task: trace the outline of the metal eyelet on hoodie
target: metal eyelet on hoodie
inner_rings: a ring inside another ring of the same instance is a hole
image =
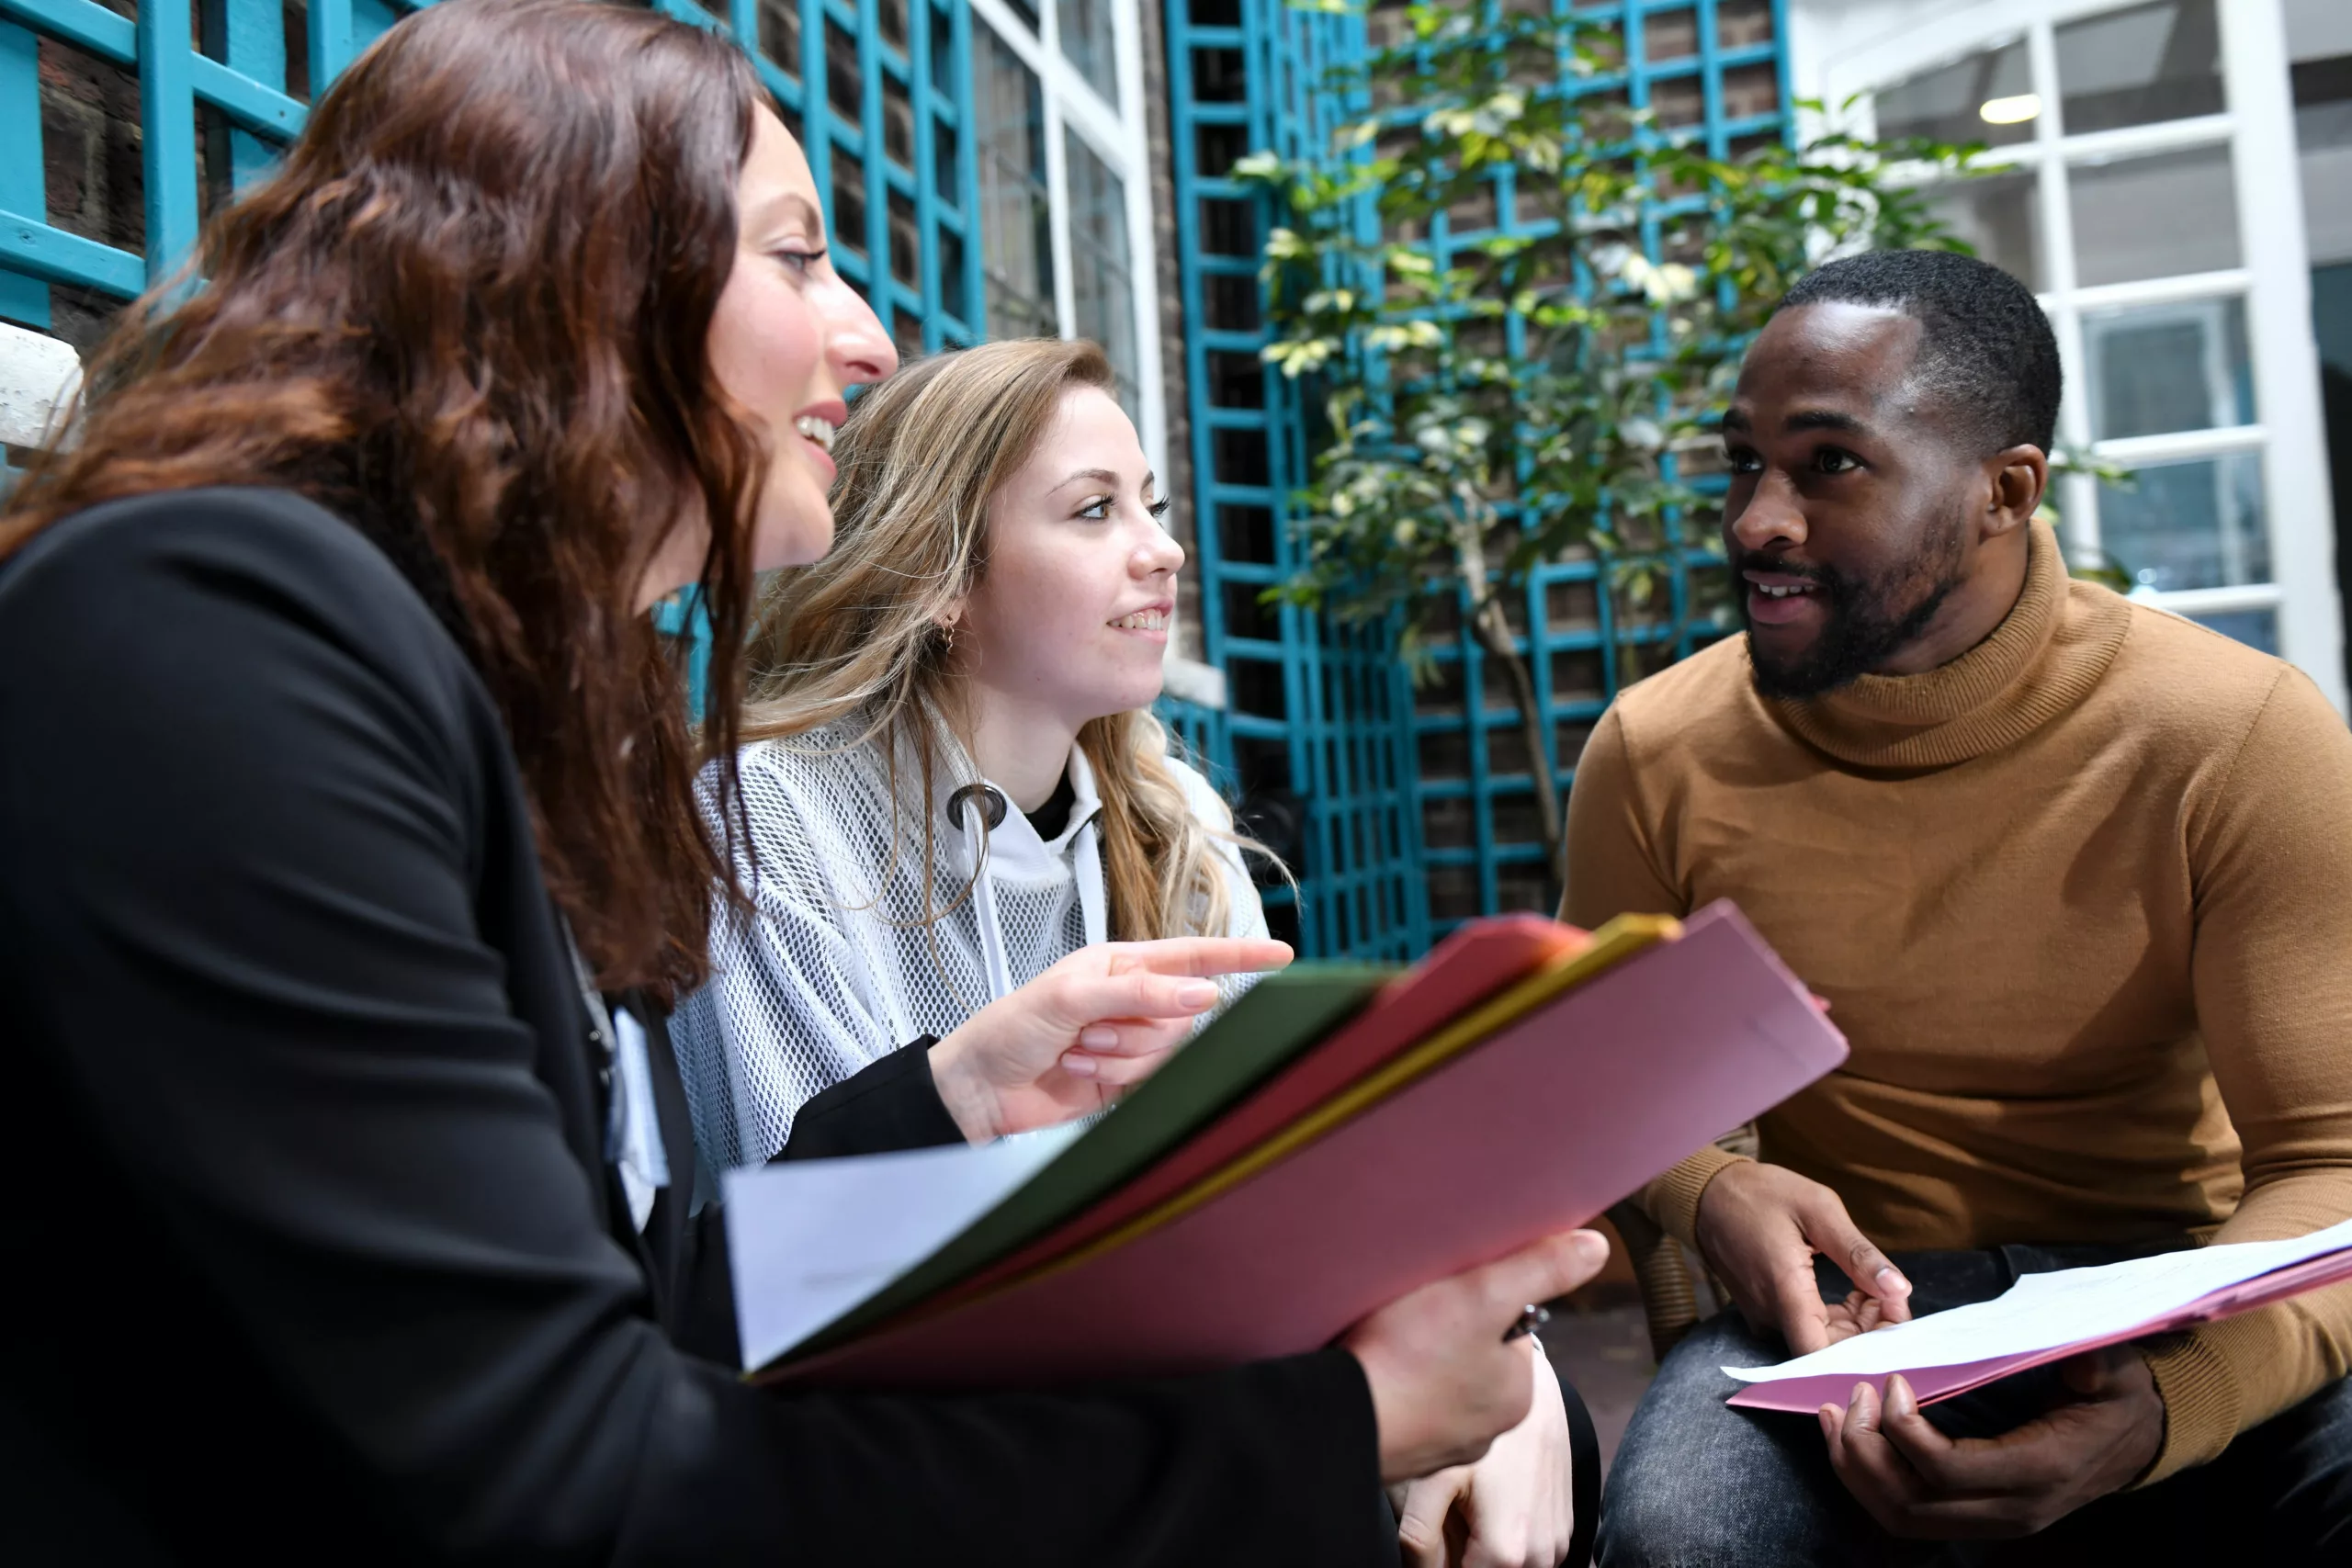
[[[993,786],[984,783],[976,783],[961,786],[950,795],[946,804],[946,815],[949,824],[959,832],[964,829],[963,807],[967,799],[979,801],[986,829],[992,832],[1002,825],[1009,812],[1009,805],[1004,795]]]

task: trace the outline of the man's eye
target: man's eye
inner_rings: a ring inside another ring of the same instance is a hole
[[[1847,450],[1832,447],[1823,447],[1815,454],[1814,465],[1818,471],[1832,474],[1850,471],[1861,466],[1859,458]]]
[[[1731,472],[1735,474],[1751,474],[1761,471],[1762,463],[1754,452],[1744,448],[1731,448],[1726,450],[1725,457]]]

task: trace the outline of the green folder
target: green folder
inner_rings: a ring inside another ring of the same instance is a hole
[[[1309,964],[1270,974],[1069,1147],[931,1257],[797,1347],[793,1360],[832,1348],[965,1280],[1085,1211],[1136,1176],[1365,1007],[1396,968],[1366,964]]]

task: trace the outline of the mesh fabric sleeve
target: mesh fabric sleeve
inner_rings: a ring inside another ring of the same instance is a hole
[[[848,757],[772,760],[754,748],[742,760],[743,805],[754,853],[752,864],[740,869],[753,903],[750,912],[729,909],[713,925],[709,983],[680,1003],[673,1026],[698,1142],[716,1168],[764,1163],[785,1147],[800,1105],[909,1042],[917,1031],[892,1008],[884,982],[887,956],[868,950],[852,920],[845,867],[826,865],[861,851],[801,775],[831,763],[848,773],[856,764]]]

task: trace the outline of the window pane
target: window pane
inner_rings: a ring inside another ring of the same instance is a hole
[[[986,284],[986,328],[989,337],[1057,336],[1042,96],[1038,80],[984,23],[973,28],[974,120],[979,179],[982,265]]]
[[[1958,236],[1972,243],[1981,258],[2007,271],[2038,292],[2044,287],[2040,262],[2041,246],[2037,175],[2026,172],[1973,178],[1947,186],[1931,197],[1933,209]]]
[[[1140,419],[1139,378],[1131,253],[1122,183],[1076,132],[1066,130],[1065,142],[1069,190],[1074,336],[1097,341],[1105,350],[1117,378],[1119,400],[1132,418]]]
[[[2301,65],[2296,68],[2297,105],[2295,119],[2308,247],[2313,266],[2352,261],[2352,55],[2316,63],[2328,68],[2324,73]]]
[[[2258,454],[2237,454],[2138,468],[2130,486],[2102,486],[2099,505],[2099,533],[2102,548],[2138,584],[2162,592],[2266,582],[2270,576]]]
[[[1113,19],[1110,0],[1058,0],[1058,28],[1062,51],[1080,74],[1109,103],[1116,107],[1118,98]]]
[[[2100,440],[2250,424],[2255,418],[2243,299],[2233,298],[2153,307],[2086,312],[2083,320],[2087,364],[2088,401],[2094,439]]]
[[[797,80],[801,69],[801,19],[798,0],[760,0],[757,12],[758,44],[760,52]]]
[[[2269,610],[2210,613],[2194,618],[2199,624],[2275,657],[2280,656],[2276,613]]]
[[[2241,265],[2233,179],[2226,144],[2180,152],[2074,166],[2069,172],[2078,284],[2091,286],[2233,268]]]
[[[2069,135],[2218,113],[2225,108],[2214,0],[2165,0],[2156,4],[2100,15],[2054,29],[2064,129]]]
[[[866,193],[864,170],[861,162],[835,143],[831,154],[832,242],[847,250],[864,255],[868,246]]]
[[[1918,136],[1956,142],[1980,141],[1997,146],[2031,141],[2038,109],[2025,43],[2019,40],[1922,73],[1875,94],[1876,126],[1882,138]]]

